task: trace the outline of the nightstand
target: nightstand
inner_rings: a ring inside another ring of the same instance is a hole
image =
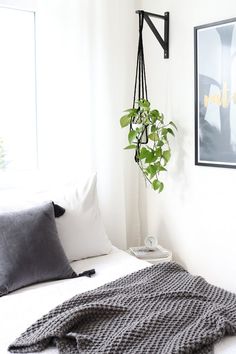
[[[156,264],[164,262],[168,262],[172,260],[172,253],[171,251],[166,249],[160,245],[156,245],[155,249],[148,249],[150,248],[144,246],[138,247],[132,247],[128,249],[129,254],[136,257],[136,258],[141,259],[147,261],[152,264]]]

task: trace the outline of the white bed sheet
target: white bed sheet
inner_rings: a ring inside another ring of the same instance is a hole
[[[151,265],[148,262],[139,260],[123,251],[117,249],[113,247],[112,252],[108,255],[86,259],[72,263],[73,269],[79,273],[92,268],[96,269],[96,275],[91,278],[84,277],[40,284],[31,286],[14,292],[6,296],[0,297],[0,354],[8,354],[7,347],[11,343],[34,322],[53,308],[64,301],[79,293],[90,290],[123,276]],[[215,354],[236,354],[236,336],[224,339],[215,346]],[[50,348],[43,353],[54,354],[58,352],[56,349]]]

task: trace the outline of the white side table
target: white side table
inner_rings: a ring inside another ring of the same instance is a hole
[[[150,250],[146,247],[145,246],[139,247],[132,247],[128,249],[129,254],[136,257],[136,258],[141,259],[147,261],[152,264],[157,264],[159,263],[172,261],[172,253],[171,251],[166,249],[160,245],[157,245],[156,250]]]

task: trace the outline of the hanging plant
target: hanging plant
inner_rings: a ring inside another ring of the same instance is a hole
[[[128,137],[129,145],[125,147],[126,150],[131,149],[135,149],[135,159],[143,173],[146,180],[151,184],[153,189],[161,192],[165,185],[160,180],[159,176],[161,172],[166,171],[166,166],[170,159],[171,155],[171,151],[168,138],[170,135],[174,136],[173,128],[177,129],[175,124],[171,120],[167,125],[164,121],[164,115],[156,109],[151,110],[150,102],[145,99],[137,100],[137,107],[126,110],[127,114],[120,118],[120,124],[122,128],[129,126],[130,127]]]
[[[122,128],[129,126],[128,140],[130,144],[124,148],[127,149],[135,149],[135,159],[143,173],[144,177],[151,185],[153,189],[161,192],[165,186],[159,177],[161,172],[166,171],[166,166],[171,157],[171,151],[168,139],[170,135],[174,136],[173,128],[177,129],[175,124],[171,120],[167,125],[164,121],[164,115],[156,109],[151,109],[151,106],[147,96],[147,88],[145,67],[142,35],[144,16],[143,10],[139,14],[139,37],[137,61],[133,103],[133,107],[126,110],[127,114],[120,118],[120,124]]]

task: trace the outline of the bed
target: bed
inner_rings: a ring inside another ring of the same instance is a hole
[[[85,300],[85,313],[87,309],[87,298],[91,297],[93,305],[93,295],[100,301],[95,302],[95,310],[99,309],[104,331],[104,326],[113,325],[120,316],[119,325],[131,320],[132,325],[133,317],[132,306],[136,313],[136,322],[142,322],[146,325],[145,330],[141,329],[138,341],[143,345],[142,334],[145,333],[146,341],[150,343],[149,333],[155,342],[160,341],[165,342],[163,334],[170,318],[166,320],[166,313],[161,306],[171,306],[170,315],[176,318],[179,328],[182,329],[182,319],[188,311],[181,302],[182,298],[190,305],[189,310],[195,312],[194,316],[200,321],[198,313],[193,307],[195,299],[205,305],[211,302],[211,296],[220,302],[213,302],[217,312],[220,305],[220,322],[223,317],[224,326],[217,328],[218,334],[225,330],[225,324],[230,327],[231,317],[233,330],[235,334],[236,322],[235,295],[209,285],[202,277],[194,277],[175,262],[168,262],[157,265],[152,265],[112,246],[102,223],[97,201],[96,190],[96,179],[92,178],[82,194],[78,192],[78,188],[66,192],[65,197],[57,199],[59,210],[55,210],[55,203],[49,202],[18,211],[0,213],[0,354],[9,353],[8,348],[23,333],[44,315],[53,312],[55,307],[61,309],[77,299],[79,306],[81,299]],[[214,354],[236,354],[236,336],[227,336],[215,345]],[[105,302],[101,303],[101,296],[106,293],[124,296],[122,301],[126,301],[126,294],[132,303],[130,308],[124,311],[125,305],[118,306],[114,303]],[[106,351],[110,353],[163,353],[158,350],[133,350],[132,344],[129,351],[123,349]],[[159,324],[159,332],[158,339],[154,328],[154,336],[150,324],[156,326],[157,317],[152,323],[152,316],[155,311],[155,316],[164,316],[165,321]],[[97,272],[91,277],[77,277],[75,275],[94,268]],[[192,298],[191,287],[189,293],[187,288],[193,279],[198,283]],[[109,318],[107,323],[103,322],[102,311],[108,309]],[[82,314],[83,327],[81,331],[86,331],[86,326],[91,324]],[[170,294],[165,292],[161,293],[165,286],[173,289],[175,284],[175,291]],[[50,354],[59,352],[51,346],[43,352]],[[80,350],[84,353],[102,353],[102,350],[94,351]],[[123,294],[118,285],[125,283],[126,287]],[[179,276],[184,280],[180,285],[176,281]],[[166,349],[165,354],[180,352]],[[205,291],[205,287],[210,288],[209,292],[201,293],[200,289]],[[74,316],[73,310],[69,306],[70,316]],[[88,314],[93,323],[93,311]],[[188,326],[183,335],[189,336]],[[168,298],[172,301],[174,293],[175,308]],[[151,283],[151,293],[146,291]],[[54,317],[50,315],[45,315],[54,321]],[[158,293],[158,286],[162,282],[161,289]],[[120,343],[124,346],[123,340],[119,337]],[[181,353],[189,353],[193,351],[181,351]],[[226,303],[228,313],[224,312]],[[158,305],[161,312],[155,310]],[[147,314],[149,322],[145,323]],[[66,354],[73,351],[62,351]],[[161,301],[156,303],[158,296]],[[65,274],[60,274],[63,268]],[[137,340],[134,335],[131,340]],[[211,323],[210,330],[214,328]],[[94,310],[93,306],[88,310]],[[190,294],[191,300],[187,299]],[[146,307],[142,307],[144,302]],[[101,304],[105,306],[99,308]],[[70,339],[70,334],[66,340]]]
[[[107,255],[80,260],[72,263],[72,266],[75,271],[82,272],[92,268],[96,268],[96,274],[90,278],[84,277],[73,279],[62,280],[34,285],[23,289],[18,290],[0,299],[0,312],[1,316],[0,329],[0,353],[8,353],[7,346],[11,343],[28,327],[39,318],[53,308],[69,298],[79,293],[94,289],[106,283],[141,269],[152,266],[148,262],[140,260],[117,248],[113,247],[111,253]],[[229,337],[224,339],[215,346],[215,354],[236,354],[236,337]],[[57,353],[57,349],[51,348],[44,352],[50,354]]]

